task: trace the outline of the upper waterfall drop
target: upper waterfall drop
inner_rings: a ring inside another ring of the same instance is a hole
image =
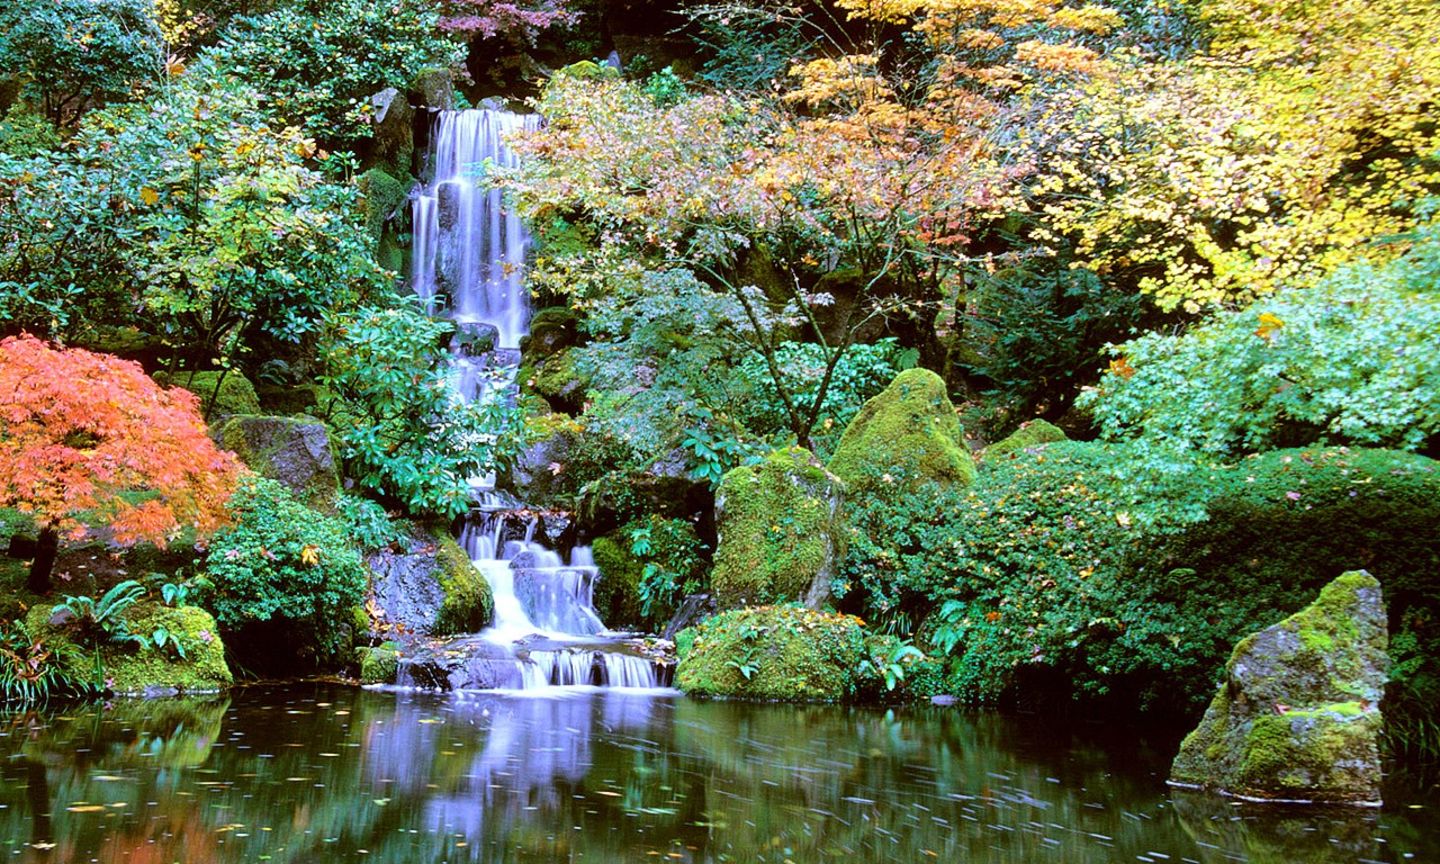
[[[539,128],[540,117],[487,109],[440,112],[435,120],[426,182],[417,189],[413,199],[413,250],[411,280],[414,291],[435,311],[436,297],[444,297],[453,320],[488,323],[498,329],[498,348],[516,348],[527,331],[530,312],[524,270],[531,237],[521,218],[505,208],[502,191],[487,180],[490,167],[515,167],[518,158],[505,142],[510,135]]]

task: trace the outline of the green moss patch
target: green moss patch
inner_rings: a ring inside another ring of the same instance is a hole
[[[986,447],[982,456],[987,460],[994,460],[1010,456],[1044,444],[1068,440],[1064,432],[1057,427],[1042,419],[1027,422],[1009,436]]]
[[[167,386],[177,386],[190,391],[199,397],[201,408],[207,419],[211,419],[238,414],[258,414],[260,410],[258,396],[252,383],[240,373],[233,371],[222,373],[217,371],[170,373],[159,372],[153,376],[157,382]]]
[[[449,635],[477,632],[490,624],[493,614],[493,593],[490,585],[453,538],[443,531],[433,531],[432,535],[436,543],[437,578],[445,598],[436,613],[432,635]]]
[[[865,630],[859,618],[789,606],[750,607],[722,613],[683,633],[685,646],[677,671],[677,686],[688,694],[784,701],[842,701],[856,693],[858,671],[865,654]]]
[[[942,379],[932,371],[916,368],[901,372],[885,390],[867,402],[846,429],[827,467],[845,482],[849,490],[857,494],[877,485],[893,482],[916,484],[927,481],[951,485],[968,485],[975,477],[975,464],[963,443],[962,430]]]

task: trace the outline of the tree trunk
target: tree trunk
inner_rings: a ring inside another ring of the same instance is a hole
[[[40,531],[35,554],[27,581],[27,589],[38,594],[47,594],[52,588],[51,576],[58,549],[58,533],[50,528],[45,528]]]

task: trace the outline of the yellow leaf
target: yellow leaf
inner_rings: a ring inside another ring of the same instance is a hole
[[[302,548],[300,556],[302,563],[307,566],[315,566],[319,564],[320,558],[320,549],[316,545],[310,544]]]
[[[155,190],[149,187],[143,187],[140,191],[140,197],[143,203],[147,206],[153,206],[159,201],[159,193]]]

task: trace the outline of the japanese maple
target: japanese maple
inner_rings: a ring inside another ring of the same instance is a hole
[[[0,506],[32,514],[40,528],[39,548],[30,571],[29,588],[41,593],[48,589],[59,538],[63,534],[78,538],[86,533],[86,523],[108,525],[117,544],[128,545],[144,540],[162,547],[187,525],[204,537],[225,521],[225,505],[241,469],[233,454],[219,450],[207,435],[196,396],[180,388],[166,389],[155,383],[136,363],[79,349],[59,349],[26,334],[0,341]]]

